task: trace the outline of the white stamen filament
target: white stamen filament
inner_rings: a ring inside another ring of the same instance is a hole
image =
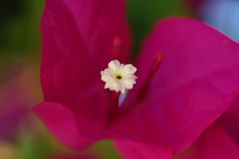
[[[123,104],[127,96],[128,92],[127,90],[124,94],[121,93],[118,100],[118,105],[120,108]]]

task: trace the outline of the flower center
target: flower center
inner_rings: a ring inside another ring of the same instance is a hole
[[[120,79],[121,81],[122,77],[121,75],[117,75],[116,77],[119,81]]]
[[[109,62],[108,66],[109,67],[102,71],[101,72],[101,80],[105,82],[105,84],[104,88],[107,89],[112,90],[110,91],[120,92],[123,94],[128,90],[132,89],[134,84],[136,84],[136,79],[138,78],[134,75],[137,70],[133,65],[129,64],[122,64],[117,60],[113,60]]]

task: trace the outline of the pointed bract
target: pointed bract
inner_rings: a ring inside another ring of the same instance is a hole
[[[119,60],[126,61],[129,54],[131,41],[130,32],[125,17],[125,7],[122,0],[47,0],[45,9],[41,24],[42,36],[42,51],[41,74],[41,82],[43,90],[44,100],[47,101],[60,103],[66,106],[71,110],[93,121],[101,122],[103,127],[105,125],[108,118],[109,108],[112,101],[111,99],[107,97],[106,91],[102,89],[103,84],[99,79],[99,73],[102,68],[107,65],[108,61],[113,57],[114,45],[115,38],[119,39],[119,49],[117,53]]]
[[[130,50],[131,36],[125,18],[125,8],[122,0],[47,0],[42,23],[43,47],[41,69],[41,80],[44,97],[44,102],[34,108],[35,113],[42,119],[52,133],[61,141],[71,147],[82,147],[104,138],[112,138],[120,141],[119,145],[122,152],[126,152],[130,155],[137,156],[124,147],[127,145],[138,150],[147,156],[153,151],[165,158],[170,157],[171,153],[179,152],[187,148],[213,123],[229,108],[239,93],[239,45],[214,29],[198,21],[182,18],[167,18],[158,23],[144,43],[137,65],[137,83],[127,96],[119,108],[115,96],[105,90],[103,83],[100,79],[100,73],[112,59],[125,63]],[[219,134],[219,138],[224,138],[223,134]],[[155,154],[150,154],[152,159]],[[160,149],[155,151],[156,147]]]
[[[131,100],[138,102],[137,98],[133,99],[133,95],[138,96],[141,87],[147,78],[147,75],[150,71],[150,67],[157,53],[162,53],[164,57],[161,62],[160,67],[154,75],[150,84],[148,90],[139,104],[133,107],[131,112],[126,115],[114,125],[117,132],[123,133],[145,142],[171,147],[175,151],[179,151],[190,145],[193,141],[229,107],[238,94],[239,86],[239,74],[237,73],[239,69],[239,44],[230,40],[230,39],[208,26],[194,20],[179,18],[170,18],[161,21],[155,28],[146,41],[137,67],[139,68],[138,75],[138,87],[130,93],[133,93]]]

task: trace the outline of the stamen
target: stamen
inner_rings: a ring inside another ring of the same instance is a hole
[[[118,59],[120,53],[121,39],[119,37],[115,37],[113,41],[113,48],[112,55],[112,59]]]
[[[163,54],[162,53],[158,53],[155,57],[152,64],[149,74],[148,78],[150,78],[147,80],[151,80],[153,76],[158,69],[160,65],[163,58]]]
[[[125,93],[121,93],[118,100],[118,106],[121,107],[125,100],[127,96],[128,92],[127,90]]]
[[[139,100],[144,99],[142,98],[146,95],[144,94],[147,94],[149,86],[153,78],[153,77],[158,69],[159,69],[159,67],[162,61],[164,56],[163,55],[162,53],[158,53],[155,57],[152,64],[150,69],[149,72],[149,73],[146,79],[145,78],[145,83],[144,83],[142,88],[141,88],[139,96],[138,95]]]

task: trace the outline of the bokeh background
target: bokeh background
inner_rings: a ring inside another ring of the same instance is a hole
[[[114,149],[110,141],[104,141],[97,144],[90,149],[79,152],[74,152],[66,148],[56,141],[48,132],[44,126],[34,115],[30,110],[34,105],[42,100],[41,90],[39,78],[39,72],[41,45],[41,37],[39,25],[41,16],[44,6],[44,0],[39,0],[35,1],[29,0],[1,0],[0,3],[0,159],[66,159],[63,157],[72,157],[75,159],[85,158],[114,159],[121,158]],[[136,57],[142,40],[150,30],[155,22],[166,16],[180,16],[197,18],[213,26],[226,34],[235,40],[239,40],[239,0],[146,0],[126,0],[128,8],[128,15],[129,23],[131,24],[135,39],[134,49],[132,52]]]

